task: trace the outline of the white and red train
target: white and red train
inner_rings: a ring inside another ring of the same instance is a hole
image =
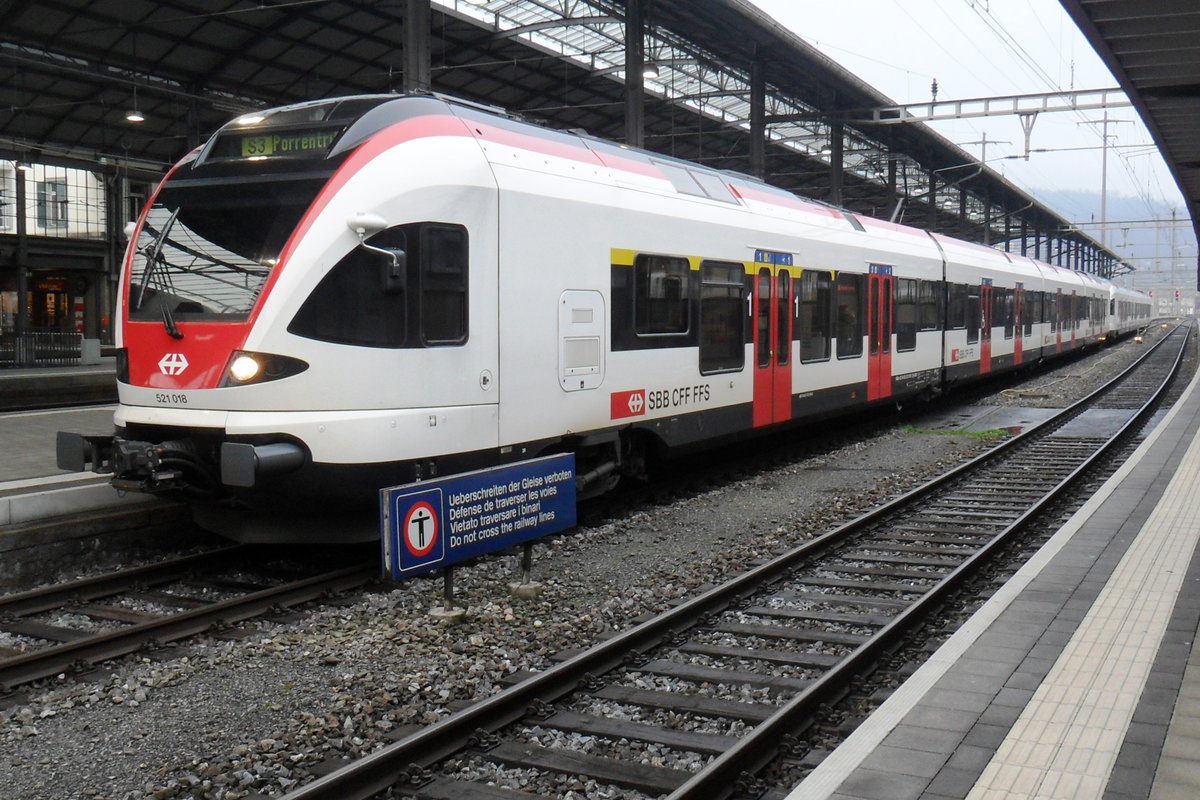
[[[115,437],[59,436],[60,464],[111,472],[117,488],[169,492],[196,500],[199,520],[241,539],[374,537],[380,487],[567,450],[576,452],[581,492],[600,491],[643,468],[646,453],[699,447],[873,404],[937,392],[949,385],[1072,351],[1147,323],[1149,299],[1082,273],[813,203],[753,179],[527,123],[472,105],[438,97],[389,95],[323,100],[236,118],[170,171],[137,223],[125,261],[119,308],[119,398]]]

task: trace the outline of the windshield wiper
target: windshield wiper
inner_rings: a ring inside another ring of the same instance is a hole
[[[163,302],[160,305],[164,326],[168,334],[175,339],[181,339],[185,336],[177,327],[175,321],[167,303]]]
[[[154,242],[142,251],[147,261],[143,274],[137,300],[134,307],[136,311],[141,308],[147,288],[153,277],[156,266],[161,256],[168,235],[180,212],[181,207],[174,210],[162,228]],[[165,329],[170,336],[175,339],[182,339],[184,335],[178,328],[165,297],[165,290],[160,300],[160,308]]]
[[[158,259],[161,255],[168,234],[180,212],[181,207],[175,209],[160,231],[154,242],[140,251],[146,259],[146,264],[142,275],[141,284],[134,309],[139,310],[142,305],[147,287],[152,276]]]

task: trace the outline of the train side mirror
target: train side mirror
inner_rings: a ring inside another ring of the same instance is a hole
[[[387,221],[378,215],[364,212],[358,212],[347,219],[346,224],[352,231],[358,235],[360,242],[367,238],[380,232],[388,227]]]
[[[381,247],[367,243],[366,239],[388,228],[388,221],[377,215],[363,212],[359,212],[347,218],[346,225],[359,237],[359,247],[382,256],[385,260],[385,267],[382,278],[382,289],[385,294],[403,291],[407,266],[407,254],[403,249],[391,247]]]

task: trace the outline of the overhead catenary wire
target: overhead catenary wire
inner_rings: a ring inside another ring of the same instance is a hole
[[[1046,71],[1035,57],[1011,33],[1000,19],[991,9],[990,5],[973,0],[964,0],[971,10],[1010,52],[1049,88],[1056,91],[1065,90]],[[1148,192],[1143,193],[1139,182],[1133,173],[1127,160],[1121,160],[1122,167],[1150,213],[1154,213],[1153,201]],[[1078,117],[1095,129],[1099,127],[1100,122],[1088,118],[1080,112],[1075,112]],[[1157,176],[1154,177],[1159,196],[1166,202],[1165,195]],[[1096,130],[1097,134],[1103,139],[1107,132],[1103,130]]]

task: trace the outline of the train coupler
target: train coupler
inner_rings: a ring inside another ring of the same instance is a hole
[[[130,491],[144,493],[149,493],[181,487],[183,476],[182,472],[178,470],[167,470],[154,472],[143,478],[134,479],[115,477],[110,481],[112,487],[120,491]]]
[[[182,464],[195,462],[197,458],[194,445],[187,441],[169,441],[158,443],[130,440],[114,437],[110,458],[113,487],[122,490],[150,493],[185,488],[188,484]]]
[[[194,446],[185,441],[156,443],[128,440],[113,436],[91,436],[59,431],[56,437],[56,462],[60,469],[80,472],[88,469],[99,474],[112,474],[112,486],[120,491],[154,492],[183,488],[191,484],[182,465],[199,461]]]

